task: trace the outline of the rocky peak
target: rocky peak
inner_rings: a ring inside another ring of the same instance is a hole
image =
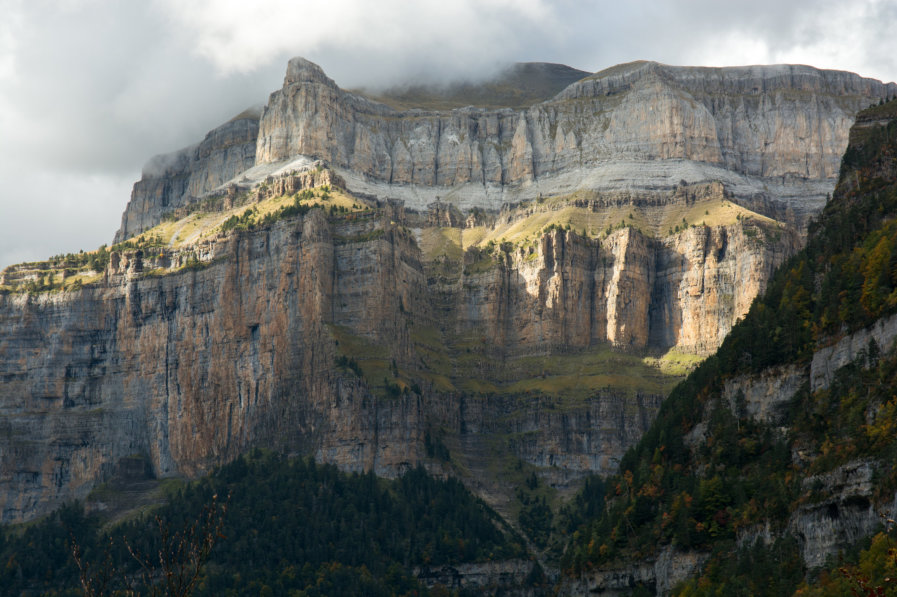
[[[366,193],[401,198],[413,209],[422,209],[442,193],[435,187],[453,187],[454,202],[463,210],[474,207],[495,209],[503,202],[515,203],[541,194],[584,190],[605,192],[628,188],[655,189],[660,185],[719,180],[745,201],[765,194],[797,212],[802,221],[820,209],[833,185],[855,112],[897,92],[897,87],[848,73],[788,65],[717,68],[673,67],[650,61],[620,65],[573,83],[553,98],[521,109],[497,108],[440,109],[435,101],[425,111],[408,109],[414,97],[392,110],[336,88],[315,66],[299,59],[291,62],[284,88],[272,94],[260,124],[256,155],[257,163],[275,163],[300,155],[314,156],[348,172],[347,183]],[[309,85],[303,81],[326,81],[326,86]],[[406,185],[415,185],[413,192],[405,192]],[[568,100],[588,102],[586,107]]]
[[[199,146],[154,159],[136,186],[116,242],[158,223],[172,209],[197,200],[251,167],[271,168],[302,156],[320,159],[338,170],[352,190],[379,197],[401,199],[409,208],[421,211],[442,195],[464,213],[473,208],[494,210],[540,196],[582,191],[604,193],[675,188],[680,183],[722,182],[741,204],[775,218],[791,213],[800,225],[816,214],[833,188],[848,131],[857,110],[897,93],[897,86],[847,73],[794,65],[711,68],[670,66],[648,60],[622,64],[591,75],[562,65],[530,62],[513,66],[492,81],[455,85],[440,89],[418,86],[374,95],[344,91],[317,65],[301,57],[290,59],[282,88],[272,93],[260,119],[236,133],[230,122],[225,135],[213,135]]]
[[[897,86],[893,83],[883,84],[878,80],[862,77],[851,72],[818,69],[810,66],[789,64],[716,67],[673,66],[651,61],[635,61],[614,66],[574,83],[558,95],[561,99],[571,99],[618,92],[645,81],[660,81],[677,86],[694,94],[735,94],[760,95],[781,90],[796,92],[812,92],[836,95],[882,97],[884,87],[884,94],[897,92]]]
[[[289,60],[284,81],[284,87],[289,85],[311,83],[323,84],[330,87],[337,88],[336,83],[326,75],[320,66],[302,57],[295,57]]]

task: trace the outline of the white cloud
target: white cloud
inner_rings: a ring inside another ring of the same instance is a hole
[[[796,28],[791,43],[780,43],[773,53],[774,61],[786,63],[797,62],[825,68],[852,70],[862,75],[889,81],[897,80],[897,37],[894,33],[894,26],[897,22],[897,3],[890,1],[874,0],[866,2],[842,3],[834,5],[825,13],[809,12]]]
[[[821,2],[800,2],[782,3],[784,8],[778,11],[773,4],[764,10],[760,6],[754,11],[765,16],[761,19],[743,20],[743,14],[733,14],[731,22],[701,36],[683,53],[687,62],[705,65],[728,65],[777,63],[806,64],[822,68],[850,71],[886,81],[893,81],[897,76],[897,36],[893,35],[893,28],[897,21],[897,3],[893,0],[857,0],[848,3],[825,0]]]
[[[367,84],[409,75],[469,76],[502,62],[513,61],[526,46],[538,39],[540,44],[556,36],[559,28],[558,16],[549,3],[543,0],[468,0],[407,2],[403,0],[339,0],[285,3],[274,0],[261,0],[251,3],[235,0],[205,0],[187,3],[176,0],[162,0],[163,8],[180,27],[194,37],[194,51],[209,60],[223,73],[248,72],[271,60],[301,55],[327,63],[324,67],[344,85]]]
[[[21,0],[10,0],[9,4],[4,11],[3,18],[0,22],[0,81],[14,79],[16,72],[15,52],[18,45],[18,35],[22,25]]]

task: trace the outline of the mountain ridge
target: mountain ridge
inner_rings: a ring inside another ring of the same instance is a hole
[[[252,113],[217,128],[199,145],[155,162],[135,188],[114,247],[9,268],[0,275],[0,380],[5,434],[0,435],[0,501],[5,521],[31,519],[70,497],[82,497],[113,472],[119,459],[142,453],[157,476],[196,476],[256,445],[311,455],[344,468],[395,476],[418,462],[477,484],[470,471],[484,464],[512,481],[480,487],[491,505],[513,517],[522,504],[512,491],[526,466],[552,485],[548,497],[559,499],[591,472],[609,473],[650,424],[668,388],[721,341],[777,267],[801,245],[799,203],[817,201],[830,180],[755,178],[689,157],[692,119],[710,123],[707,106],[656,84],[611,96],[614,120],[593,112],[605,99],[540,104],[525,111],[464,109],[447,113],[399,112],[340,90],[316,65],[295,59],[256,124]],[[801,127],[787,120],[807,98],[758,96],[786,137]],[[820,155],[834,152],[848,113],[830,96],[812,117],[836,124]],[[539,157],[533,114],[544,116],[553,158]],[[606,122],[620,130],[645,119],[630,135],[601,146]],[[572,165],[566,187],[540,171]],[[467,128],[468,155],[450,132]],[[435,457],[434,436],[447,447],[448,460]],[[718,113],[735,114],[731,98],[721,98]],[[397,175],[388,183],[373,175],[388,168]],[[319,145],[324,155],[293,153]],[[470,182],[476,160],[484,180]],[[760,181],[770,189],[752,195]]]
[[[768,107],[786,123],[795,119],[794,111],[799,105],[818,122],[800,135],[816,130],[821,144],[812,160],[782,141],[792,133],[769,137],[782,124],[766,123],[756,131],[736,127],[738,103],[720,102],[723,118],[715,125],[704,104],[663,90],[645,90],[646,95],[632,98],[645,108],[630,115],[615,109],[621,98],[617,91],[602,101],[608,83],[623,68],[634,81],[647,71],[713,74],[741,72],[738,68],[669,67],[644,61],[635,70],[624,65],[602,71],[568,87],[557,96],[563,100],[549,111],[535,107],[520,111],[469,109],[446,112],[399,112],[342,90],[318,66],[303,59],[294,59],[284,82],[293,99],[286,101],[283,89],[270,97],[267,121],[263,115],[252,161],[255,165],[274,163],[302,154],[321,159],[337,169],[353,190],[383,198],[396,196],[418,211],[441,196],[465,211],[475,207],[493,209],[543,194],[589,189],[604,191],[670,189],[684,179],[691,183],[723,179],[744,204],[764,208],[767,216],[778,206],[783,215],[788,207],[798,212],[802,224],[831,191],[854,111],[869,102],[897,92],[895,84],[885,85],[848,73],[794,67],[810,83],[844,98],[826,103],[827,117],[801,98],[780,98]],[[116,238],[116,243],[158,222],[164,212],[199,199],[229,177],[213,174],[200,162],[196,174],[181,174],[207,183],[188,190],[163,178],[145,181],[147,193],[136,188]],[[606,113],[603,123],[619,122],[609,135],[592,128],[583,114],[564,112],[564,102],[583,100],[588,94],[597,114]],[[778,154],[757,161],[755,149],[721,150],[742,137],[758,148],[770,142]],[[686,131],[684,117],[704,126],[701,139]],[[681,113],[670,122],[654,118],[650,102],[657,102],[658,113]],[[753,67],[747,72],[775,73],[783,67]],[[310,112],[304,115],[291,101],[307,101]],[[313,84],[321,84],[329,92],[318,98]],[[385,119],[378,124],[366,122],[364,114]],[[308,89],[303,89],[297,78],[307,79]],[[704,98],[712,110],[716,100]],[[781,86],[789,81],[772,77]],[[251,138],[245,137],[248,155]],[[672,141],[663,146],[664,134]]]

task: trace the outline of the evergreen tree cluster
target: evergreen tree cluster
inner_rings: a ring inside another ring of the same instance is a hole
[[[429,592],[410,575],[414,567],[527,557],[522,541],[500,523],[498,516],[454,479],[436,480],[419,467],[392,482],[371,474],[344,474],[334,467],[258,451],[238,459],[203,480],[185,486],[157,512],[166,529],[186,528],[215,497],[230,496],[221,534],[200,579],[196,595],[295,595],[300,596],[351,595],[425,595]],[[65,506],[40,522],[21,529],[0,527],[0,585],[8,595],[78,595],[78,569],[71,556],[71,539],[76,541],[91,567],[100,567],[108,550],[118,578],[140,572],[126,546],[142,554],[156,554],[163,546],[158,528],[146,516],[105,531],[98,517],[86,514],[78,503]]]

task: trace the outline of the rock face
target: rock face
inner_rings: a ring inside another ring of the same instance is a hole
[[[481,274],[466,276],[456,292],[462,318],[457,325],[461,330],[481,330],[500,347],[524,351],[543,346],[588,348],[604,342],[628,351],[679,349],[699,355],[714,351],[737,318],[742,317],[775,268],[796,249],[798,238],[784,233],[777,242],[761,242],[746,234],[742,224],[714,227],[694,227],[664,239],[653,239],[632,228],[625,228],[600,241],[583,238],[573,232],[555,231],[543,237],[536,251],[529,253],[524,247],[500,260],[496,267]]]
[[[123,213],[121,226],[113,242],[120,242],[159,223],[165,215],[196,200],[254,165],[255,161],[255,144],[258,132],[259,110],[248,110],[228,122],[209,132],[201,143],[172,153],[156,156],[144,167],[141,180],[135,183],[127,210]]]
[[[516,377],[539,377],[530,364],[612,348],[633,358],[674,348],[703,356],[715,349],[780,263],[800,245],[800,231],[760,217],[706,226],[693,222],[664,234],[658,222],[596,231],[540,227],[535,240],[492,248],[459,244],[456,257],[428,255],[418,241],[424,230],[471,235],[486,222],[523,217],[522,199],[582,191],[559,206],[601,214],[612,209],[689,210],[682,193],[799,211],[829,190],[853,110],[894,89],[853,75],[796,67],[741,69],[683,69],[648,63],[624,65],[574,83],[553,99],[522,110],[466,108],[442,112],[398,111],[338,88],[316,65],[295,58],[261,116],[243,115],[211,132],[200,145],[152,160],[137,183],[116,238],[121,241],[206,198],[232,200],[243,188],[254,201],[324,183],[345,186],[376,208],[359,215],[317,210],[247,232],[220,235],[177,252],[114,251],[101,281],[70,292],[11,293],[0,288],[0,521],[26,521],[87,492],[129,456],[145,455],[157,476],[197,475],[255,445],[308,454],[342,468],[394,475],[428,458],[425,437],[442,432],[459,457],[472,463],[499,444],[510,457],[535,466],[560,486],[589,472],[608,473],[651,424],[664,393],[659,385],[626,387],[615,371],[584,377],[591,386],[566,402],[551,392],[556,372],[546,365],[538,382],[510,391]],[[316,168],[281,180],[275,173],[323,159],[339,174]],[[353,350],[362,352],[375,378],[347,367]],[[391,387],[383,372],[408,379],[407,387]],[[8,270],[0,285],[21,274]]]
[[[523,560],[508,560],[496,562],[489,562],[473,564],[463,564],[456,566],[442,566],[435,568],[427,567],[415,569],[414,576],[429,588],[439,585],[455,590],[465,588],[469,590],[474,589],[485,592],[492,592],[498,590],[506,593],[511,587],[519,589],[512,594],[527,595],[535,594],[532,589],[528,590],[524,589],[526,578],[534,567],[534,562]]]
[[[789,530],[801,543],[802,558],[808,567],[822,567],[834,555],[876,532],[882,521],[872,499],[874,492],[872,463],[867,461],[855,461],[839,467],[832,471],[806,479],[804,483],[805,491],[816,485],[821,488],[817,492],[826,497],[821,501],[800,506],[793,514],[789,522]],[[889,511],[897,504],[897,497],[884,507]]]
[[[810,371],[811,391],[827,388],[831,383],[837,370],[858,358],[862,354],[867,354],[872,343],[880,349],[892,345],[897,334],[897,315],[877,320],[874,325],[842,338],[832,345],[821,349],[814,353]]]
[[[856,111],[897,92],[897,87],[848,73],[788,65],[722,68],[673,67],[652,62],[635,62],[610,68],[571,84],[554,98],[522,109],[468,107],[451,110],[398,110],[339,88],[317,65],[298,57],[290,60],[282,89],[272,93],[259,121],[252,114],[215,129],[200,146],[153,159],[136,186],[115,241],[122,240],[161,220],[164,214],[215,189],[250,167],[279,164],[301,155],[324,160],[341,171],[353,190],[404,200],[407,207],[422,210],[439,196],[467,211],[473,207],[498,209],[503,203],[544,195],[586,190],[603,191],[671,189],[680,182],[723,181],[740,202],[778,219],[787,213],[801,225],[822,206],[831,190]]]
[[[585,575],[574,581],[565,581],[560,588],[560,595],[585,595],[600,594],[612,597],[632,595],[637,587],[661,595],[668,595],[676,585],[690,577],[707,559],[707,554],[691,551],[683,552],[666,547],[653,559],[638,562],[631,566],[601,570]]]
[[[327,217],[321,209],[255,232],[222,236],[191,248],[204,265],[178,269],[185,261],[176,254],[161,257],[137,251],[112,254],[102,282],[70,293],[0,294],[0,378],[3,433],[0,437],[0,494],[4,522],[31,519],[70,497],[83,497],[97,481],[109,476],[121,458],[145,453],[157,476],[198,474],[256,445],[309,454],[348,470],[369,470],[391,477],[425,458],[424,438],[430,429],[444,429],[458,439],[462,457],[467,436],[475,444],[500,436],[511,455],[540,468],[558,483],[567,483],[590,471],[609,472],[652,422],[663,394],[596,386],[586,401],[566,405],[550,395],[468,393],[430,383],[436,357],[422,351],[412,336],[428,328],[443,339],[477,337],[475,373],[499,383],[512,381],[514,360],[530,355],[563,354],[614,345],[629,351],[685,345],[699,350],[716,342],[720,329],[730,325],[796,240],[783,234],[779,243],[762,243],[744,233],[744,225],[692,228],[660,241],[627,227],[599,240],[556,229],[544,235],[535,250],[498,251],[486,269],[462,264],[426,262],[400,209],[386,207],[365,217]],[[393,397],[380,395],[376,382],[334,365],[341,341],[370,343],[373,357],[420,374],[421,388]]]
[[[449,112],[397,111],[342,90],[316,65],[299,58],[290,61],[283,88],[272,95],[261,117],[256,155],[259,163],[278,162],[299,154],[317,157],[373,182],[430,187],[469,185],[459,197],[472,205],[488,206],[494,196],[510,201],[550,189],[609,189],[640,187],[726,178],[745,195],[762,194],[764,188],[776,187],[773,199],[802,194],[803,201],[790,201],[799,212],[819,209],[826,193],[831,191],[856,111],[897,91],[897,87],[847,73],[794,66],[727,68],[672,67],[651,62],[632,63],[605,70],[571,85],[553,99],[524,110],[463,108]]]
[[[790,365],[766,370],[758,374],[739,376],[725,382],[723,396],[732,412],[736,412],[771,425],[781,423],[782,413],[787,407],[790,400],[808,379],[806,368]]]

